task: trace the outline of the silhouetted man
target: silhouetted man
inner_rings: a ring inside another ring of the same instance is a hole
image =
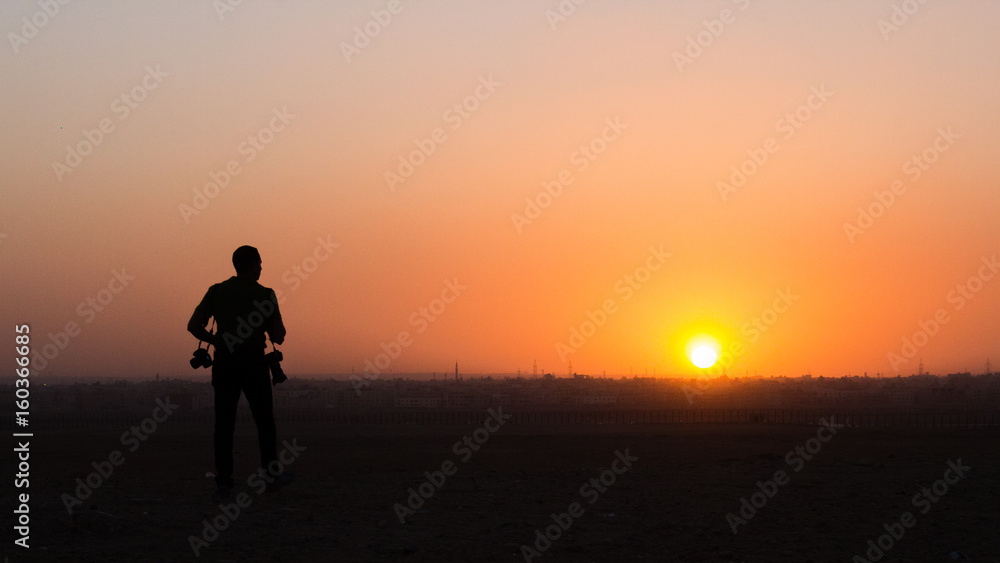
[[[188,322],[188,331],[200,340],[211,343],[216,349],[212,370],[215,412],[214,443],[216,471],[217,497],[228,498],[233,487],[233,441],[237,408],[241,392],[245,394],[257,427],[262,469],[266,469],[277,459],[276,436],[269,369],[265,359],[266,347],[265,332],[275,344],[281,344],[286,334],[274,291],[259,284],[262,262],[258,250],[250,246],[242,246],[233,253],[232,259],[237,275],[210,287]],[[218,328],[214,334],[205,329],[210,317],[214,317]],[[282,474],[271,485],[284,485],[290,480],[290,475]]]

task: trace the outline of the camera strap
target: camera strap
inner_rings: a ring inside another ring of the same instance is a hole
[[[209,328],[209,333],[211,333],[214,328],[215,324],[215,319],[213,315],[211,324]],[[208,343],[208,346],[206,347],[206,351],[210,349],[212,345],[210,344],[212,343]],[[199,349],[200,347],[200,342],[199,344]]]

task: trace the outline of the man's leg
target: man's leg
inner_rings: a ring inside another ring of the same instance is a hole
[[[216,475],[216,484],[220,487],[233,487],[233,441],[238,402],[241,391],[238,382],[228,374],[217,374],[213,373],[213,386],[215,390],[215,417],[214,440]]]
[[[276,441],[276,427],[273,414],[272,389],[267,366],[262,363],[258,366],[253,366],[244,373],[243,391],[247,398],[258,432],[258,438],[261,460],[261,467],[267,469],[272,461],[277,460]]]

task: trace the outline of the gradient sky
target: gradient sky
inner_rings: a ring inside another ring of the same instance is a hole
[[[3,2],[0,19],[8,43],[0,50],[2,126],[0,231],[3,361],[13,358],[14,324],[30,323],[37,351],[73,321],[80,329],[39,374],[149,377],[156,373],[208,378],[186,365],[196,344],[184,325],[209,285],[231,276],[230,253],[241,244],[257,245],[263,256],[262,284],[283,292],[285,370],[292,374],[343,373],[361,369],[404,329],[413,339],[389,365],[393,372],[450,371],[458,360],[464,373],[531,371],[534,360],[544,371],[592,373],[698,374],[683,353],[689,337],[703,331],[746,350],[729,361],[728,374],[821,375],[914,373],[921,357],[930,372],[982,371],[988,356],[1000,364],[996,313],[1000,307],[1000,281],[972,282],[971,300],[952,293],[1000,251],[996,165],[1000,145],[1000,3],[985,0],[936,2],[897,2],[896,30],[879,24],[894,17],[893,1],[588,1],[558,22],[559,1],[403,1],[386,25],[369,23],[392,2],[247,1],[220,14],[212,2],[77,2],[47,17],[35,1]],[[232,160],[240,172],[195,215],[181,211]],[[572,180],[528,225],[511,219],[561,175]],[[890,357],[942,308],[948,321],[913,349],[914,359],[894,365]],[[104,120],[114,128],[69,172],[53,169]],[[610,299],[613,312],[570,354],[556,348]],[[741,187],[723,197],[718,186],[765,145],[773,150]],[[865,231],[845,232],[896,180],[900,194]],[[413,320],[455,279],[467,288],[426,325]],[[386,178],[424,140],[435,149],[393,190]],[[87,304],[121,271],[135,278],[98,313]],[[628,298],[623,286],[649,259],[651,247],[670,254]],[[279,128],[257,152],[242,143],[274,123]],[[345,48],[366,24],[378,34],[346,57]],[[916,177],[911,159],[933,146],[935,161]],[[324,261],[312,261],[318,238],[339,244]],[[583,168],[580,146],[605,150]],[[771,313],[780,290],[795,297]],[[807,117],[789,129],[786,113]],[[141,102],[120,101],[137,87]],[[305,278],[294,267],[317,267]]]

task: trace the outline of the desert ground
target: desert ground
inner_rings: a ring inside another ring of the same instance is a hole
[[[5,542],[3,555],[13,561],[687,561],[807,562],[853,561],[890,529],[900,533],[879,561],[1000,561],[1000,428],[844,428],[820,434],[818,426],[759,424],[551,425],[505,424],[479,433],[482,444],[474,442],[478,425],[329,425],[279,421],[279,439],[297,447],[290,466],[296,480],[281,490],[259,494],[258,481],[247,482],[258,461],[254,424],[240,421],[236,439],[237,496],[250,502],[231,519],[213,498],[211,428],[196,423],[166,423],[132,452],[120,442],[120,427],[86,427],[38,430],[31,441],[30,550]],[[69,515],[64,498],[117,448],[125,460]],[[439,483],[424,485],[428,498],[400,522],[397,509],[429,478]],[[742,498],[766,502],[734,530],[726,514],[740,515]],[[941,496],[933,493],[934,481],[955,480]],[[967,466],[961,477],[949,471],[949,462]],[[479,449],[453,446],[467,435]],[[535,543],[546,528],[558,539]],[[11,456],[3,456],[7,474],[15,473]],[[913,497],[926,487],[936,501]],[[898,523],[907,511],[913,515],[909,528]],[[781,484],[773,483],[779,470],[787,476]],[[205,531],[206,521],[225,529]],[[204,542],[195,554],[192,537]],[[758,495],[758,481],[771,493]],[[5,492],[6,506],[15,501]]]

